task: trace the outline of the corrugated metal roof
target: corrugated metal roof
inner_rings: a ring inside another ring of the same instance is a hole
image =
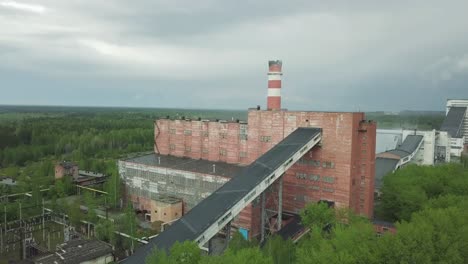
[[[408,135],[405,139],[402,144],[397,147],[396,149],[384,152],[385,153],[390,153],[399,156],[400,158],[401,159],[410,155],[415,151],[417,150],[417,148],[422,140],[423,140],[423,136],[421,135]]]
[[[463,121],[466,113],[467,109],[466,107],[451,107],[442,125],[440,130],[443,131],[447,131],[451,137],[458,138],[459,138],[463,137],[462,128]]]
[[[397,150],[404,151],[411,154],[412,153],[416,150],[423,138],[423,136],[421,135],[408,135],[403,142],[398,148],[397,146]]]
[[[318,128],[298,128],[295,131],[250,165],[246,167],[236,175],[228,182],[202,201],[179,220],[147,244],[138,249],[134,254],[124,261],[126,263],[144,263],[146,258],[152,251],[155,247],[166,250],[171,248],[174,243],[179,242],[196,239],[199,235],[230,209],[275,170],[306,144],[322,131]]]

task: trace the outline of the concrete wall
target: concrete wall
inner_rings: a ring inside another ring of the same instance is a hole
[[[151,222],[160,221],[164,222],[165,223],[172,221],[179,218],[183,215],[183,207],[182,202],[172,203],[167,203],[160,201],[155,201],[153,199],[150,203]]]

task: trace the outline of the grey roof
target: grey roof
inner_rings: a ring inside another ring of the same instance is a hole
[[[397,164],[398,164],[399,160],[386,158],[382,158],[378,157],[377,159],[376,157],[375,168],[375,187],[376,189],[380,189],[383,183],[383,178],[389,173],[395,170]]]
[[[151,154],[137,157],[124,160],[122,161],[141,164],[149,166],[152,166],[168,168],[179,170],[189,171],[201,173],[227,177],[231,177],[240,171],[244,166],[237,165],[233,164],[229,164],[224,162],[216,162],[205,160],[197,159],[193,159],[185,157],[179,157],[168,155],[162,155],[153,153]],[[215,165],[215,172],[213,172],[213,165]]]
[[[57,251],[57,253],[53,253],[45,256],[38,257],[33,261],[38,264],[52,264],[56,263],[77,264],[87,261],[93,260],[97,258],[111,254],[113,251],[111,246],[104,242],[97,240],[86,240],[81,239],[77,240],[72,240],[59,246],[62,250]]]
[[[408,135],[403,142],[397,149],[398,150],[407,152],[411,154],[412,153],[416,150],[423,138],[423,136],[421,135]]]
[[[268,176],[271,172],[275,170],[308,142],[322,131],[318,128],[298,128],[295,131],[250,165],[246,167],[238,173],[228,182],[202,201],[179,220],[147,244],[138,249],[132,256],[125,260],[125,263],[144,263],[147,256],[155,247],[165,250],[170,249],[172,245],[178,241],[194,240],[205,230],[244,197]]]
[[[467,109],[466,107],[451,107],[442,125],[440,130],[443,131],[447,131],[450,136],[456,138],[461,138],[463,137],[463,133],[462,128],[463,122]]]
[[[401,159],[412,154],[416,150],[423,138],[423,136],[421,135],[408,135],[402,143],[402,144],[397,147],[397,148],[393,150],[387,151],[384,153],[390,153],[399,156],[400,158]]]

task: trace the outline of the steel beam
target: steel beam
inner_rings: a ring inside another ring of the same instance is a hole
[[[261,195],[261,237],[260,242],[263,242],[265,238],[265,218],[266,214],[265,207],[265,190]]]
[[[279,231],[282,227],[282,212],[283,190],[283,180],[284,174],[279,178],[279,182],[278,199],[278,207],[277,226],[277,231]]]

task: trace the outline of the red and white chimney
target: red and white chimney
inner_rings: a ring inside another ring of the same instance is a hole
[[[269,61],[268,84],[267,110],[281,110],[281,87],[282,65],[282,61],[277,60],[275,61]]]

